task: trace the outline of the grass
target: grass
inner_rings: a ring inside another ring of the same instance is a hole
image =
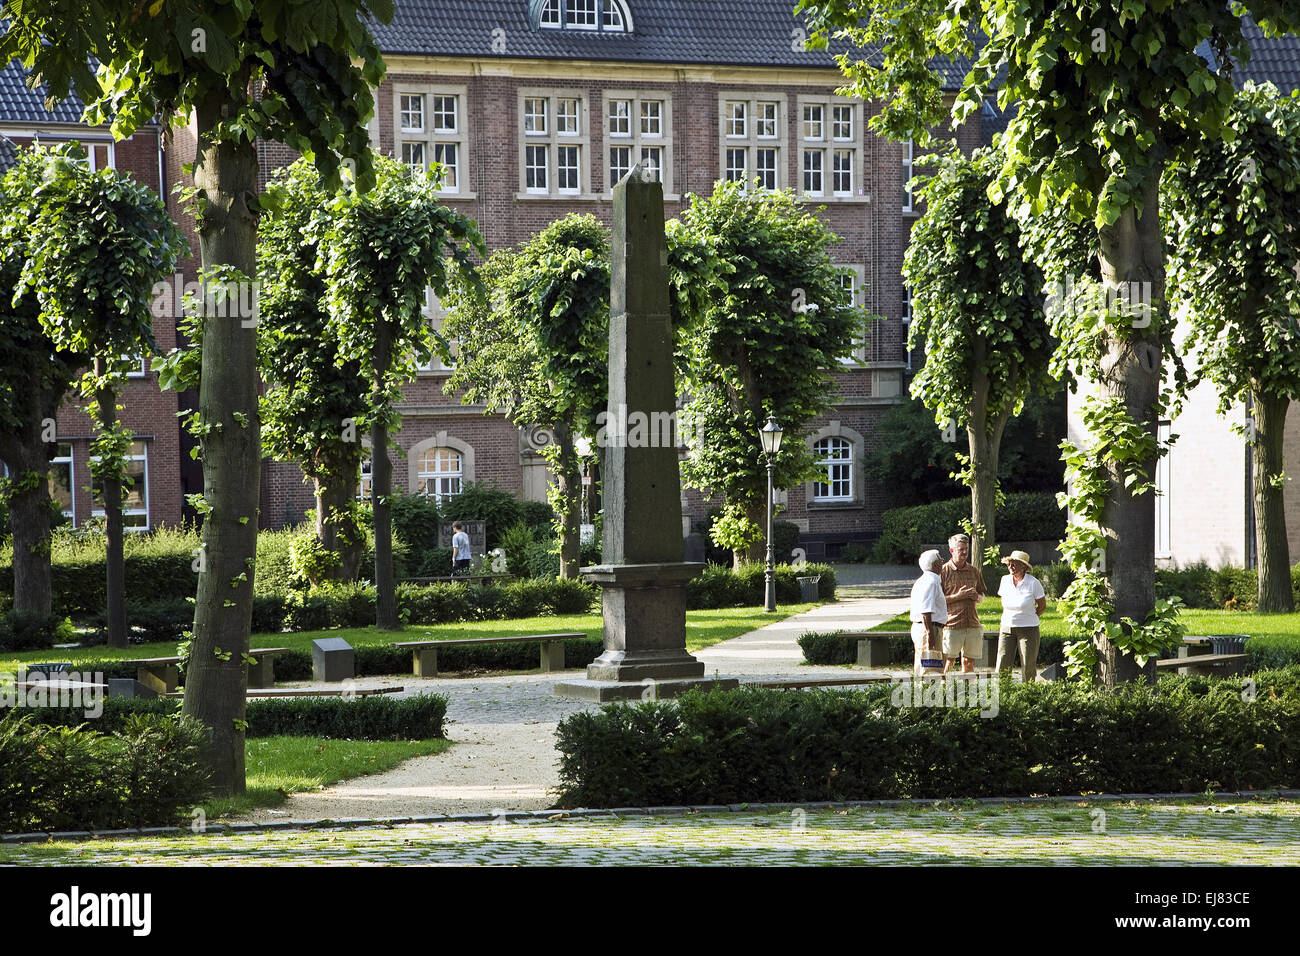
[[[411,758],[443,753],[453,745],[450,741],[441,739],[418,741],[360,741],[302,737],[278,736],[247,740],[245,745],[246,793],[237,797],[212,799],[203,806],[204,812],[209,819],[243,814],[256,808],[274,807],[283,803],[289,794],[313,790],[359,776],[384,772]]]
[[[310,654],[312,641],[321,638],[343,638],[354,647],[384,645],[397,641],[483,637],[497,637],[564,632],[584,632],[595,638],[601,638],[603,623],[600,613],[546,616],[523,619],[468,622],[409,627],[397,632],[381,631],[373,627],[252,635],[253,647],[285,647]],[[709,610],[687,611],[687,649],[693,652],[817,606],[813,603],[781,606],[776,613],[768,614],[756,607]],[[16,670],[20,661],[68,660],[75,666],[81,660],[112,660],[172,656],[176,654],[175,641],[134,645],[124,650],[99,646],[70,650],[45,650],[9,653],[0,658],[0,672]]]

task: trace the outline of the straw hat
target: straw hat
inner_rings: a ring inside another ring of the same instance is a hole
[[[1020,550],[1014,550],[1009,555],[1002,559],[1002,563],[1010,567],[1010,562],[1015,561],[1025,565],[1027,572],[1033,571],[1033,567],[1028,554]]]

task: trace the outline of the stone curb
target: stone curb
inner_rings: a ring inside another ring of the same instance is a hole
[[[277,821],[254,823],[209,824],[203,834],[248,834],[267,831],[326,829],[391,828],[402,825],[464,823],[536,823],[586,819],[766,812],[782,810],[815,811],[829,809],[903,807],[940,807],[971,802],[983,805],[1005,804],[1010,805],[1077,802],[1182,801],[1248,798],[1263,796],[1300,800],[1300,789],[1258,791],[1225,791],[1212,793],[1102,794],[1020,797],[948,798],[915,798],[836,802],[770,803],[683,806],[555,809],[532,811],[508,811],[498,814],[476,813],[443,815]],[[189,826],[102,831],[74,831],[51,833],[0,834],[0,845],[133,838],[143,836],[196,836]]]

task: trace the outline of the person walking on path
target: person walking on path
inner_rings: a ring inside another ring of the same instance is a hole
[[[915,649],[914,671],[918,675],[923,674],[922,660],[925,649],[937,651],[939,631],[948,620],[948,611],[941,578],[938,572],[943,563],[938,550],[928,550],[921,555],[918,561],[922,574],[912,586],[910,611],[911,635]]]
[[[956,534],[947,541],[952,558],[940,570],[943,592],[947,602],[948,616],[943,634],[944,672],[948,672],[960,656],[963,674],[974,672],[975,661],[983,656],[982,643],[983,631],[976,609],[987,593],[981,570],[968,562],[970,539],[966,534]]]
[[[462,523],[457,521],[453,523],[452,553],[453,563],[452,575],[468,573],[471,564],[472,556],[470,538],[463,530]]]
[[[1045,591],[1040,581],[1031,573],[1032,565],[1026,552],[1016,550],[1002,560],[1011,573],[1002,577],[998,592],[1004,604],[1000,625],[996,668],[998,672],[1011,669],[1014,662],[1018,643],[1021,662],[1021,682],[1027,683],[1037,679],[1037,658],[1040,640],[1040,616],[1046,609]]]

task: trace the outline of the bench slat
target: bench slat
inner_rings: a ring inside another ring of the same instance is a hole
[[[393,642],[392,647],[415,649],[431,647],[435,648],[502,643],[521,643],[575,639],[589,637],[586,633],[578,632],[564,633],[465,639],[435,640],[402,642]]]

